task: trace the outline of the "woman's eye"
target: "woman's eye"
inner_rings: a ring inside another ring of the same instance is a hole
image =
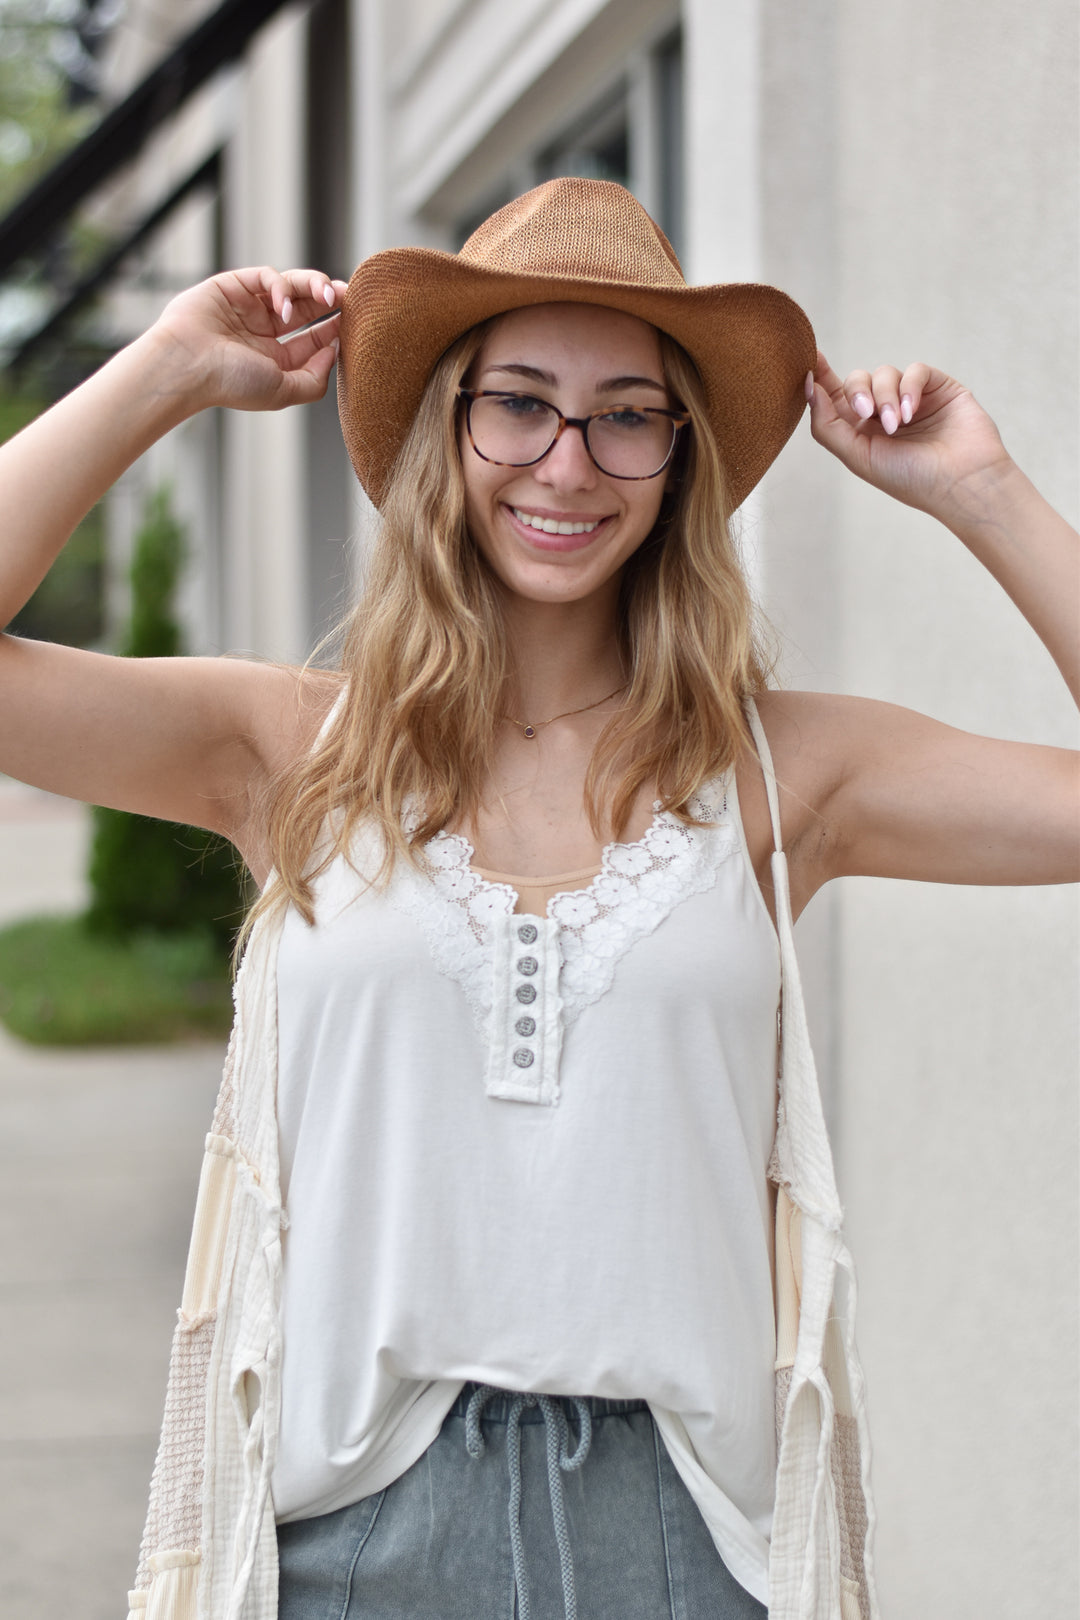
[[[650,426],[651,419],[647,413],[624,407],[606,413],[599,419],[604,425],[622,431],[629,431],[645,429]]]
[[[509,415],[517,417],[526,417],[541,414],[547,411],[548,407],[540,400],[531,396],[507,395],[498,398],[495,402],[500,409]]]

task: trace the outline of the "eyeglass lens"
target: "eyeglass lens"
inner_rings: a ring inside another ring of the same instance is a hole
[[[471,401],[470,427],[475,447],[484,458],[505,465],[525,465],[540,459],[555,442],[560,419],[554,408],[537,398],[519,395],[481,395]],[[677,428],[669,417],[660,413],[623,407],[590,419],[586,431],[587,445],[599,469],[612,476],[635,478],[650,477],[662,469],[671,452]]]

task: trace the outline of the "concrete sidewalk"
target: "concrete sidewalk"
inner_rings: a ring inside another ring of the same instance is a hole
[[[0,1030],[0,1494],[0,1615],[7,1620],[122,1620],[136,1562],[201,1156],[223,1055],[219,1045],[77,1051],[25,1048]],[[87,815],[80,807],[0,783],[0,918],[77,908],[81,903]]]

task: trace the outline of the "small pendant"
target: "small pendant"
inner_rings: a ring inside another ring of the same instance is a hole
[[[530,739],[534,738],[536,734],[535,728],[529,724],[524,727],[524,734],[525,738]]]

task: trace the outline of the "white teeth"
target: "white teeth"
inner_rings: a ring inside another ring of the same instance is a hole
[[[560,521],[531,514],[516,508],[511,508],[519,522],[542,532],[550,534],[576,535],[591,532],[598,527],[602,519],[598,519],[590,522],[578,522]]]

